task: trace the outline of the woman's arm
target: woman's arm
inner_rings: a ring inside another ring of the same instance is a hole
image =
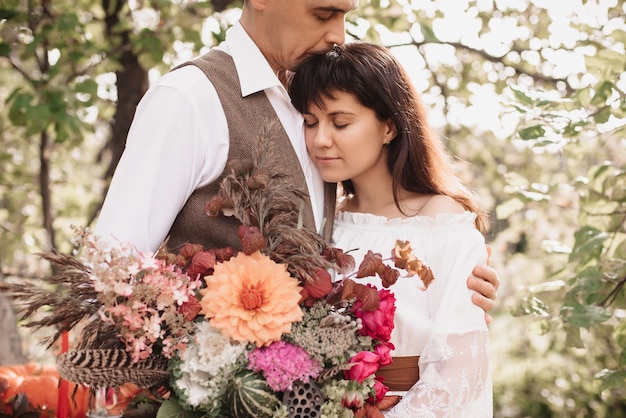
[[[465,285],[466,278],[475,265],[487,262],[483,237],[476,230],[470,231],[439,234],[431,243],[431,253],[425,261],[431,266],[435,279],[426,291],[427,299],[426,306],[415,306],[416,310],[426,309],[433,320],[432,330],[419,359],[420,379],[405,395],[397,405],[384,414],[389,418],[432,417],[492,417],[492,393],[489,363],[489,337],[483,311],[469,299],[471,292]]]

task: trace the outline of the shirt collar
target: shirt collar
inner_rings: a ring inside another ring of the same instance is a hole
[[[257,46],[238,21],[234,26],[227,31],[224,48],[232,57],[239,77],[242,94],[243,97],[270,88],[282,85],[265,58]]]

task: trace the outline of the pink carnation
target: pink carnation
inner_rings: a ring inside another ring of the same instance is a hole
[[[312,359],[302,347],[283,341],[279,341],[271,344],[267,347],[255,349],[248,354],[249,364],[248,368],[255,372],[262,372],[269,386],[275,391],[281,392],[290,389],[294,381],[298,380],[302,381],[306,381],[312,378],[316,378],[321,370],[321,366],[318,361]]]

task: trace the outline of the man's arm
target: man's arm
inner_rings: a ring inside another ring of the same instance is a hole
[[[497,273],[493,268],[489,266],[489,258],[486,266],[476,266],[472,272],[473,275],[468,278],[467,283],[468,288],[476,292],[472,296],[473,303],[481,308],[485,311],[485,319],[488,325],[491,321],[491,316],[487,313],[494,308],[500,281]],[[488,255],[491,256],[491,248],[487,246]]]
[[[124,153],[114,175],[95,229],[96,234],[106,238],[112,237],[135,246],[139,251],[155,251],[165,238],[176,216],[194,189],[217,178],[225,165],[228,153],[228,128],[217,94],[207,77],[196,66],[187,66],[166,74],[142,99],[138,107],[130,129]]]

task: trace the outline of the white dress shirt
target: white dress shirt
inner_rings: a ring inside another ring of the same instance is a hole
[[[195,66],[189,65],[166,74],[147,92],[138,105],[128,136],[125,150],[114,175],[95,229],[96,234],[105,238],[112,237],[131,244],[141,251],[155,251],[164,240],[175,218],[193,191],[214,181],[222,172],[226,164],[229,146],[229,134],[225,114],[214,87],[203,72]],[[323,219],[323,182],[306,151],[303,130],[303,118],[292,106],[287,92],[245,29],[238,23],[228,31],[225,41],[218,48],[232,56],[240,79],[241,89],[244,96],[264,90],[285,129],[301,164],[307,183],[318,231]]]

